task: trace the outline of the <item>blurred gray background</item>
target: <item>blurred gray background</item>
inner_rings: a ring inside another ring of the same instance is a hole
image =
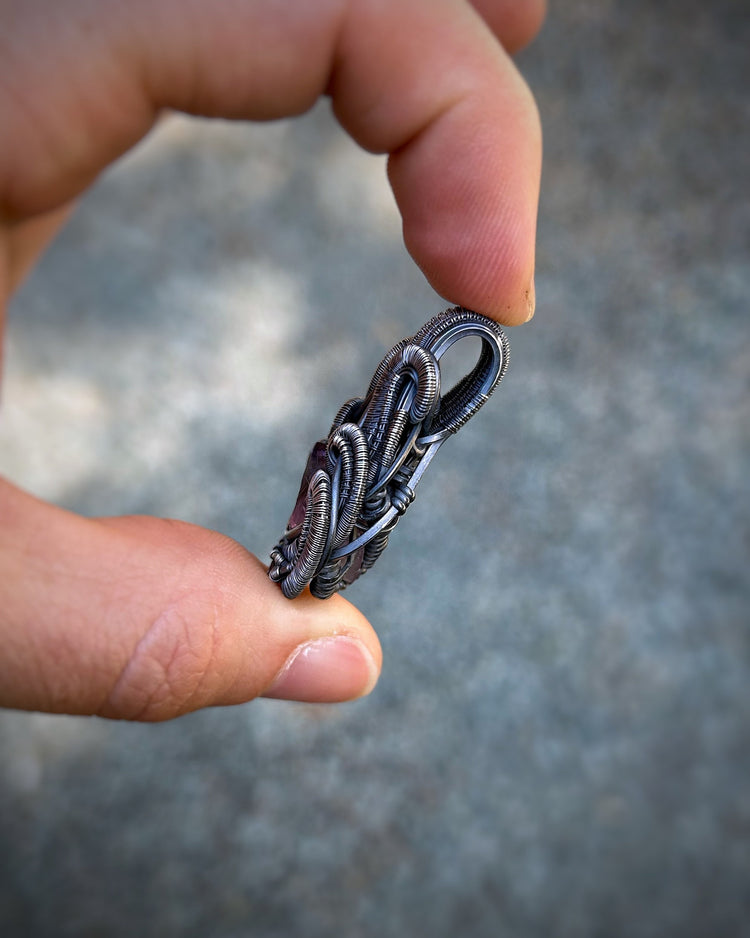
[[[441,453],[379,567],[349,593],[379,629],[385,653],[384,675],[372,698],[336,708],[261,701],[150,726],[0,712],[0,934],[4,936],[144,936],[315,938],[326,936],[629,936],[742,936],[750,914],[750,373],[748,180],[750,36],[746,2],[592,2],[554,3],[547,26],[519,63],[540,101],[546,145],[539,237],[537,318],[513,332],[510,372],[493,402]],[[288,516],[308,449],[345,398],[360,391],[385,349],[443,307],[405,253],[381,160],[356,150],[322,105],[301,120],[251,128],[172,119],[95,187],[15,304],[10,324],[0,441],[0,469],[39,494],[86,513],[146,512],[182,518],[227,532],[264,557]]]

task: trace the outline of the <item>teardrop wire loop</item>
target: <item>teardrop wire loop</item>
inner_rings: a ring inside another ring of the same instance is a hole
[[[439,448],[481,408],[500,382],[508,366],[509,342],[499,325],[483,315],[455,306],[432,318],[415,335],[396,344],[377,366],[365,397],[348,400],[338,411],[327,439],[316,443],[309,457],[297,501],[284,534],[271,553],[270,579],[279,583],[286,597],[295,598],[308,586],[315,597],[327,598],[356,580],[374,564],[387,545],[392,530],[415,497],[417,486]],[[481,352],[475,367],[445,394],[441,395],[440,359],[457,342],[472,335],[481,339]]]

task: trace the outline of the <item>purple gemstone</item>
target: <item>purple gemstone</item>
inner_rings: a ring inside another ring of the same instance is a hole
[[[287,525],[288,531],[302,524],[305,515],[309,485],[313,475],[320,469],[326,467],[327,461],[327,441],[317,441],[310,453],[303,475],[296,503]]]

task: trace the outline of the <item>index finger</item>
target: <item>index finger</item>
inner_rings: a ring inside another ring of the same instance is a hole
[[[286,2],[221,0],[209,5],[189,0],[132,0],[127,4],[105,5],[79,0],[43,7],[31,0],[26,5],[7,4],[0,70],[0,117],[7,145],[0,149],[0,218],[11,224],[53,210],[79,194],[106,165],[146,134],[160,109],[170,107],[205,115],[265,120],[302,112],[327,90],[341,124],[367,149],[390,154],[389,175],[403,217],[406,245],[434,287],[450,301],[475,308],[508,323],[524,321],[533,309],[534,242],[540,169],[540,127],[531,95],[498,40],[470,4],[456,0],[290,0]]]
[[[448,300],[483,312],[509,325],[526,321],[534,312],[533,278],[537,208],[541,167],[541,134],[537,111],[531,94],[515,66],[471,6],[443,0],[427,4],[419,0],[399,4],[400,28],[388,23],[375,4],[360,4],[341,36],[341,57],[332,82],[334,109],[344,127],[366,148],[390,153],[389,176],[402,215],[405,244],[435,289]]]

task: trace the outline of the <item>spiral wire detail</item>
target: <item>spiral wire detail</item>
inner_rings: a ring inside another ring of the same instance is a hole
[[[295,598],[308,586],[315,597],[326,598],[350,584],[372,566],[385,549],[392,531],[415,497],[416,488],[426,468],[446,438],[459,430],[481,407],[496,388],[508,367],[509,345],[506,336],[494,320],[456,306],[434,317],[414,335],[397,343],[377,366],[365,397],[348,400],[337,413],[327,439],[316,443],[309,457],[297,501],[285,533],[271,553],[270,578],[279,584],[286,597]],[[466,336],[479,336],[482,348],[476,366],[442,397],[440,359],[451,346]]]

